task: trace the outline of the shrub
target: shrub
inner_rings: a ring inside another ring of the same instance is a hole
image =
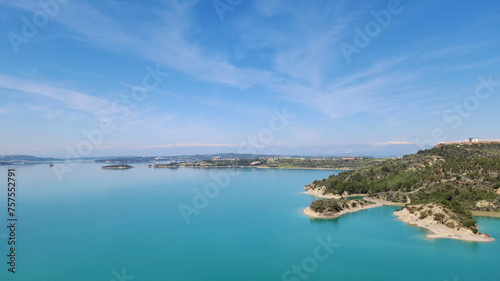
[[[446,226],[452,229],[456,228],[455,227],[455,223],[453,221],[449,221],[451,222],[446,223]]]
[[[443,223],[443,221],[445,217],[446,216],[442,213],[438,213],[434,214],[434,220],[439,222],[442,223]]]

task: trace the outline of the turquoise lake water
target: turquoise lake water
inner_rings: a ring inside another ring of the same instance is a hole
[[[16,274],[7,273],[7,212],[6,207],[7,167],[0,167],[0,206],[0,280],[58,281],[183,280],[340,280],[449,280],[500,280],[500,220],[492,218],[477,218],[480,231],[491,234],[497,240],[490,243],[467,242],[445,239],[427,239],[425,230],[397,221],[392,214],[397,207],[381,207],[350,214],[331,220],[311,220],[301,212],[315,198],[301,193],[303,185],[328,176],[334,171],[319,170],[241,169],[149,169],[143,164],[136,164],[137,168],[122,171],[102,170],[100,164],[81,164],[60,183],[52,169],[45,165],[16,167],[18,187],[17,198],[17,215]],[[205,201],[199,199],[188,224],[179,210],[179,205],[192,207],[197,189],[203,195],[205,186],[209,188]]]

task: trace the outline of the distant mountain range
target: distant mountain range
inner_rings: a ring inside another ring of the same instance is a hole
[[[413,144],[392,144],[382,145],[337,145],[298,147],[278,146],[272,146],[257,150],[258,154],[246,153],[252,151],[251,148],[245,149],[240,149],[243,153],[238,153],[234,152],[235,148],[223,148],[216,150],[209,150],[201,148],[178,148],[158,150],[156,155],[151,155],[152,151],[136,150],[113,151],[107,155],[129,155],[127,156],[107,156],[85,157],[71,160],[93,161],[102,163],[108,160],[127,159],[125,162],[154,162],[158,157],[163,161],[196,161],[209,160],[217,157],[224,158],[253,159],[252,158],[283,156],[302,157],[322,157],[326,158],[345,157],[398,157],[414,153],[422,149],[426,149]],[[63,161],[66,159],[50,157],[38,157],[30,155],[0,155],[0,165],[25,164],[32,164]],[[144,156],[133,156],[138,155]]]
[[[418,152],[420,150],[431,148],[433,146],[424,146],[422,147],[415,144],[354,144],[350,145],[334,145],[316,146],[298,147],[276,146],[265,148],[260,153],[268,154],[291,155],[318,156],[322,155],[331,156],[340,156],[375,157],[398,157]]]
[[[262,148],[244,147],[210,147],[198,146],[150,148],[108,148],[96,150],[92,157],[80,158],[82,160],[91,160],[109,158],[113,158],[116,156],[126,157],[135,156],[154,157],[159,156],[182,156],[226,154],[253,154],[255,158],[257,155],[302,156],[326,156],[349,157],[398,157],[418,152],[419,150],[432,148],[432,145],[424,146],[420,146],[410,143],[386,142],[388,143],[364,144],[346,144],[315,146],[299,146],[273,145]],[[58,150],[52,151],[44,151],[42,155],[46,157],[60,157],[64,158],[67,152]]]
[[[38,157],[30,155],[0,155],[0,165],[19,164],[31,164],[48,162],[63,161],[63,159],[55,158],[46,158]]]

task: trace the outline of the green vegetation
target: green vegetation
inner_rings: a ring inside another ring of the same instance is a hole
[[[150,168],[177,168],[179,164],[176,162],[170,162],[172,163],[164,164],[153,164],[147,166]]]
[[[330,213],[337,213],[345,209],[353,208],[356,207],[360,207],[369,204],[367,201],[358,199],[354,200],[344,199],[322,199],[320,200],[313,201],[310,207],[312,211],[319,213],[327,212]]]
[[[386,159],[378,159],[362,157],[347,157],[343,158],[339,157],[288,157],[268,155],[238,154],[230,153],[226,154],[200,155],[174,156],[142,157],[123,157],[111,158],[93,159],[94,163],[124,164],[131,163],[152,163],[149,167],[154,168],[189,167],[246,167],[269,168],[306,169],[337,169],[346,170],[373,167],[384,161]]]
[[[289,158],[285,158],[275,161],[266,161],[260,165],[267,167],[284,168],[311,168],[336,169],[358,169],[375,166],[384,160],[369,158],[344,158],[322,159]]]
[[[247,154],[224,153],[218,154],[204,154],[172,156],[138,156],[116,157],[109,158],[109,157],[94,158],[92,159],[94,163],[113,163],[117,164],[130,163],[145,163],[168,162],[179,162],[177,163],[189,162],[196,163],[194,162],[209,160],[217,158],[228,159],[232,158],[237,159],[249,159],[265,157],[278,157],[275,155]]]
[[[53,158],[46,158],[38,157],[30,155],[0,155],[0,166],[3,165],[16,165],[37,164],[47,164],[47,163],[59,161],[63,161],[63,159]]]
[[[312,188],[325,187],[325,194],[336,194],[343,195],[360,193],[398,203],[424,204],[429,203],[436,203],[449,209],[457,215],[462,225],[473,230],[477,230],[476,224],[472,216],[471,210],[484,211],[498,211],[500,204],[500,194],[496,193],[500,185],[500,143],[496,142],[487,143],[455,144],[442,144],[428,150],[424,150],[412,155],[408,155],[398,159],[389,159],[378,166],[343,172],[337,175],[331,175],[328,179],[313,181]],[[477,204],[484,199],[487,204]]]
[[[248,167],[271,168],[306,169],[340,169],[344,170],[351,169],[358,169],[375,166],[384,161],[383,160],[370,158],[343,158],[321,159],[315,159],[284,157],[262,157],[264,158],[244,159],[218,160],[216,159],[185,163],[184,166],[225,167]]]
[[[473,233],[478,233],[476,222],[469,211],[459,207],[460,206],[455,206],[454,208],[450,208],[441,204],[437,203],[430,203],[423,205],[409,205],[405,207],[411,214],[415,214],[416,211],[420,212],[419,219],[423,220],[429,217],[441,224],[443,224],[450,228],[466,228],[471,229]]]
[[[102,169],[126,169],[135,168],[132,166],[123,164],[121,165],[113,165],[103,166]]]

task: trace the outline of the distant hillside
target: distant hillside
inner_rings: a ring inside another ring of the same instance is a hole
[[[0,165],[4,165],[25,164],[33,164],[49,162],[63,161],[63,159],[53,158],[46,158],[38,157],[30,155],[0,155]]]
[[[441,144],[431,149],[419,151],[415,154],[405,156],[399,159],[388,160],[375,167],[343,172],[337,175],[333,175],[326,179],[314,181],[307,188],[323,190],[323,194],[336,194],[340,195],[357,194],[366,194],[393,202],[415,204],[438,203],[461,215],[465,219],[472,219],[471,210],[484,211],[498,211],[500,207],[500,142],[490,142],[489,143],[453,144]],[[472,229],[476,226],[468,222],[467,226]]]
[[[93,163],[151,163],[165,161],[188,162],[200,161],[211,160],[215,158],[230,159],[234,158],[239,159],[250,159],[262,157],[276,157],[276,155],[262,155],[246,154],[224,153],[219,154],[199,154],[191,155],[169,156],[137,156],[115,157],[104,158],[94,159]]]

